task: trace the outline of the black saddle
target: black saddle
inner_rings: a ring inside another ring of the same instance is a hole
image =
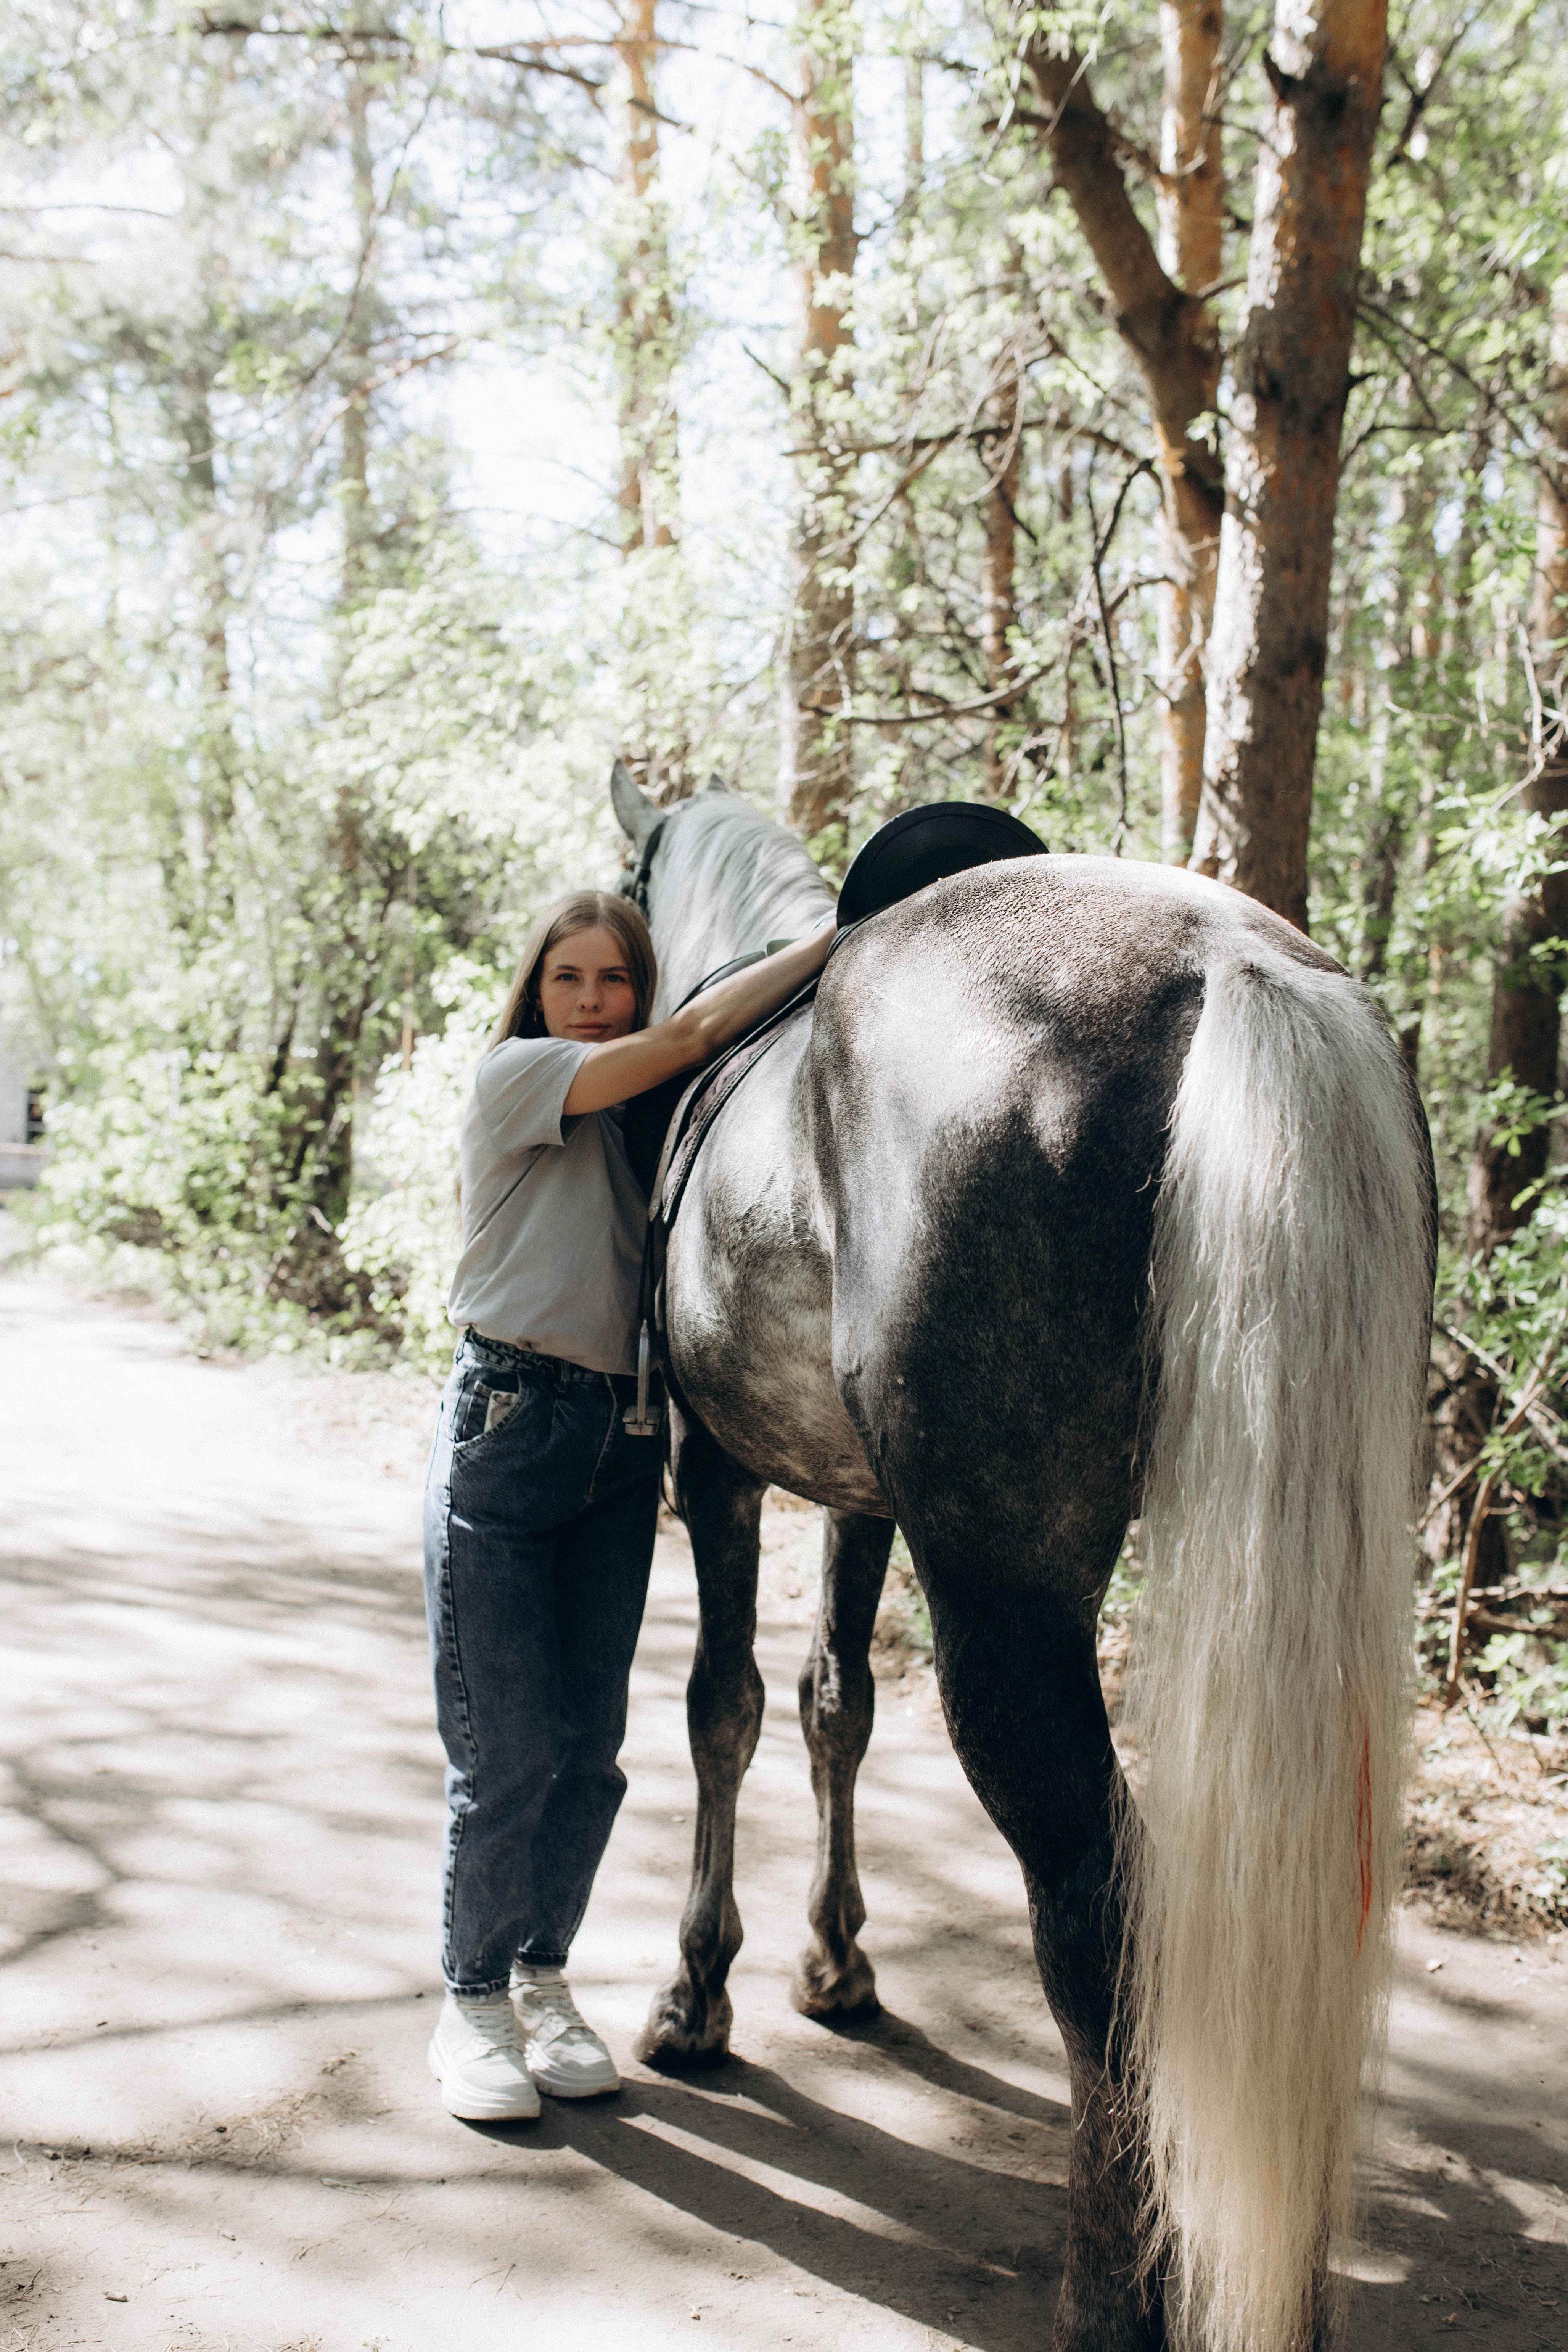
[[[1047,845],[1016,815],[991,803],[940,803],[909,809],[881,826],[865,843],[847,869],[837,908],[839,929],[847,929],[940,879],[990,862],[1047,853]]]

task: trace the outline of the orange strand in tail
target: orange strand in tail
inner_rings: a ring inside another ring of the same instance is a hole
[[[1356,1956],[1359,1960],[1373,1901],[1372,1795],[1370,1748],[1370,1734],[1368,1730],[1363,1735],[1358,1789],[1357,1821],[1357,1850],[1361,1893],[1361,1907],[1356,1943]]]

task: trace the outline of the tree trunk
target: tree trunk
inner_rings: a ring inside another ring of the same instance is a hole
[[[310,1213],[295,1242],[308,1291],[318,1284],[310,1266],[326,1259],[335,1273],[338,1256],[335,1232],[346,1210],[352,1183],[353,1082],[367,993],[365,973],[378,968],[362,934],[361,901],[364,887],[363,806],[353,785],[340,788],[330,849],[331,880],[318,939],[321,1001],[310,1115],[299,1146],[296,1178],[310,1167]],[[368,88],[356,65],[344,69],[352,191],[357,235],[355,278],[342,339],[342,372],[345,391],[340,463],[339,498],[342,531],[339,620],[346,622],[372,593],[373,521],[369,484],[376,209]]]
[[[198,788],[202,870],[192,898],[203,911],[195,928],[232,915],[232,887],[220,876],[224,846],[234,815],[234,785],[239,760],[235,735],[228,632],[232,602],[225,562],[226,520],[219,497],[209,373],[191,372],[179,387],[180,428],[185,449],[184,485],[187,518],[197,546],[197,591],[201,610],[201,716]]]
[[[911,215],[921,195],[924,179],[924,106],[923,58],[913,49],[904,58],[904,204],[907,215]]]
[[[1568,738],[1561,714],[1568,682],[1568,315],[1567,310],[1554,322],[1548,448],[1542,453],[1537,511],[1536,557],[1528,621],[1536,714],[1531,774],[1521,796],[1524,810],[1560,828],[1568,814]],[[1489,1087],[1510,1074],[1517,1085],[1550,1100],[1557,1093],[1561,1042],[1561,1001],[1564,979],[1562,953],[1549,951],[1548,943],[1568,936],[1568,873],[1548,875],[1511,899],[1505,911],[1501,952],[1494,981],[1487,1071]],[[1531,1218],[1534,1202],[1519,1202],[1520,1193],[1545,1174],[1550,1130],[1542,1124],[1519,1139],[1515,1156],[1490,1129],[1480,1137],[1470,1170],[1468,1246],[1471,1255],[1484,1256]]]
[[[370,335],[372,251],[374,235],[374,165],[369,132],[367,89],[358,68],[351,66],[346,74],[346,105],[349,123],[352,184],[358,238],[356,275],[342,341],[342,373],[346,402],[342,419],[340,501],[342,526],[342,607],[351,611],[366,594],[370,529],[368,472],[371,360]]]
[[[1223,470],[1211,422],[1217,396],[1220,358],[1216,323],[1200,292],[1219,276],[1205,257],[1221,219],[1217,125],[1204,121],[1224,29],[1219,0],[1186,12],[1180,1],[1164,14],[1184,19],[1168,30],[1165,140],[1174,154],[1193,156],[1199,168],[1167,184],[1163,260],[1131,203],[1119,157],[1118,135],[1093,99],[1084,60],[1075,52],[1051,55],[1044,33],[1032,42],[1028,64],[1047,111],[1047,141],[1058,184],[1066,191],[1115,307],[1116,323],[1138,366],[1150,398],[1163,496],[1165,546],[1181,604],[1161,608],[1161,666],[1171,703],[1163,717],[1163,841],[1168,856],[1187,835],[1194,756],[1202,752],[1200,650],[1208,612],[1224,499]],[[1172,271],[1189,278],[1185,291]]]
[[[1160,14],[1164,74],[1159,212],[1161,265],[1189,296],[1201,297],[1218,284],[1223,273],[1224,185],[1218,101],[1224,40],[1222,0],[1162,0]],[[1212,626],[1219,535],[1218,516],[1210,499],[1167,475],[1168,494],[1163,517],[1163,583],[1157,607],[1162,766],[1162,854],[1166,862],[1184,864],[1191,849],[1201,796],[1205,716],[1204,656]],[[1216,335],[1205,352],[1212,375],[1210,407],[1218,397],[1219,350]],[[1185,514],[1180,510],[1178,482],[1185,488]]]
[[[658,145],[653,74],[656,42],[656,0],[625,0],[621,32],[615,44],[626,87],[626,130],[623,173],[628,201],[617,256],[621,544],[626,556],[647,545],[668,547],[675,543],[679,493],[679,451],[672,378],[674,325],[667,231],[658,197]]]
[[[797,508],[793,546],[795,583],[781,718],[781,795],[791,824],[807,841],[847,822],[854,784],[851,730],[842,722],[851,705],[854,681],[853,495],[855,459],[844,453],[842,424],[852,390],[853,327],[849,316],[858,240],[854,226],[852,26],[840,0],[806,0],[796,23],[800,43],[800,94],[794,108],[794,133],[800,192],[795,225],[804,311],[800,362],[791,397],[797,447]]]
[[[989,406],[994,433],[980,443],[980,455],[990,477],[984,509],[984,538],[982,576],[981,633],[987,691],[999,693],[1009,682],[1012,656],[1009,634],[1018,620],[1016,595],[1016,516],[1021,443],[1019,422],[1022,384],[1016,350],[1011,347],[999,361],[1000,387]],[[1009,788],[1008,764],[1002,751],[1002,732],[1012,714],[1008,702],[995,704],[987,727],[985,755],[985,790],[988,798],[1002,799]]]
[[[1526,810],[1560,827],[1568,816],[1568,733],[1561,717],[1568,678],[1568,312],[1560,312],[1554,326],[1547,430],[1538,491],[1536,555],[1529,615],[1529,637],[1537,710],[1531,773],[1521,795]],[[1508,1076],[1536,1096],[1551,1099],[1558,1092],[1563,960],[1542,950],[1568,933],[1568,876],[1554,873],[1512,898],[1505,910],[1502,945],[1495,974],[1487,1066],[1489,1087]],[[1543,1124],[1520,1137],[1516,1157],[1494,1127],[1479,1138],[1469,1173],[1468,1253],[1482,1259],[1530,1221],[1535,1202],[1519,1196],[1547,1171],[1550,1131]],[[1439,1493],[1477,1454],[1499,1412],[1499,1386],[1486,1368],[1458,1350],[1438,1349],[1434,1369],[1434,1480]],[[1427,1528],[1426,1549],[1433,1559],[1451,1558],[1464,1539],[1476,1491],[1473,1478],[1440,1507]],[[1493,1517],[1481,1532],[1476,1580],[1490,1582],[1509,1566],[1504,1522]]]
[[[1358,961],[1363,982],[1384,977],[1410,813],[1397,756],[1392,781],[1389,771],[1395,744],[1394,713],[1420,699],[1416,665],[1431,656],[1431,633],[1426,623],[1436,620],[1435,595],[1440,604],[1441,583],[1429,583],[1419,620],[1413,610],[1412,583],[1416,550],[1431,547],[1433,489],[1424,475],[1396,479],[1386,509],[1392,574],[1384,604],[1381,653],[1375,670],[1381,681],[1379,701],[1373,717],[1367,765],[1373,811],[1361,865],[1362,922]]]
[[[1338,475],[1372,147],[1381,105],[1387,0],[1278,0],[1273,54],[1264,60],[1277,100],[1258,163],[1249,266],[1247,325],[1236,361],[1225,517],[1208,682],[1205,786],[1193,860],[1307,929],[1307,854],[1316,738],[1322,693]]]

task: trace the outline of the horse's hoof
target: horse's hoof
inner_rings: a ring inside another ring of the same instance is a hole
[[[816,1948],[803,1955],[791,1990],[791,2002],[799,2013],[810,2019],[848,2021],[873,2017],[880,2010],[873,1967],[857,1945],[843,1962],[837,1962]]]
[[[726,1990],[704,2000],[682,1973],[655,1994],[647,2021],[633,2043],[634,2055],[639,2062],[659,2071],[679,2072],[720,2066],[729,2058],[732,2007]]]

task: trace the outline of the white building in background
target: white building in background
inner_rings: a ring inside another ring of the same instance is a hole
[[[17,1039],[0,1031],[0,1192],[34,1185],[49,1153],[43,1140],[42,1102],[30,1082],[31,1065]]]

